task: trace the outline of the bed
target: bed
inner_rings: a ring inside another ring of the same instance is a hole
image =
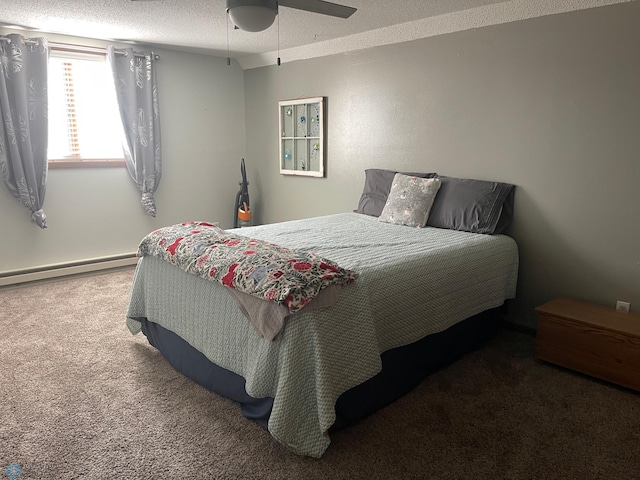
[[[281,331],[272,339],[267,339],[244,314],[226,286],[199,277],[154,256],[141,256],[135,272],[126,322],[133,335],[142,332],[174,367],[207,388],[241,403],[243,415],[261,424],[278,441],[297,454],[320,458],[329,446],[331,432],[372,413],[412,389],[425,375],[458,358],[487,338],[496,327],[496,310],[516,294],[518,251],[513,239],[495,231],[499,219],[492,219],[494,231],[490,234],[431,226],[414,228],[385,221],[365,210],[373,204],[361,201],[358,211],[232,230],[233,234],[314,253],[358,274],[356,281],[340,287],[335,304],[327,308],[303,309],[288,317]],[[503,205],[511,192],[502,192],[497,218],[511,207]],[[367,180],[379,171],[367,170]]]

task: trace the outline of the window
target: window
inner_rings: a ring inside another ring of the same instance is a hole
[[[48,80],[49,110],[49,129],[48,154],[50,167],[119,166],[124,165],[121,143],[121,122],[111,75],[104,55],[71,53],[52,50],[49,61]]]

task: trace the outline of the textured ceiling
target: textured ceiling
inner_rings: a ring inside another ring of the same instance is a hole
[[[350,19],[335,18],[280,6],[278,18],[273,26],[263,32],[251,33],[228,28],[225,8],[227,0],[148,0],[142,1],[118,0],[4,0],[0,13],[0,23],[44,31],[93,38],[124,41],[165,46],[226,57],[228,47],[230,56],[239,60],[244,69],[272,63],[279,48],[284,61],[353,50],[494,24],[635,0],[332,0],[359,9]]]

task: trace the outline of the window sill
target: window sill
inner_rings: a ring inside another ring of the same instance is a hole
[[[51,169],[76,168],[81,168],[126,167],[125,159],[63,159],[59,160],[48,160],[48,168]]]

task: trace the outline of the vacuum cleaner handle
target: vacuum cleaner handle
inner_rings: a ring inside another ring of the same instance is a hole
[[[242,222],[250,222],[251,218],[251,214],[249,210],[249,203],[248,182],[246,176],[246,171],[244,157],[241,160],[241,166],[242,182],[239,183],[240,189],[236,195],[234,215],[234,228],[242,227]],[[243,218],[239,218],[239,214],[243,214]]]
[[[238,201],[238,208],[246,204],[246,207],[249,207],[249,203],[248,184],[246,174],[245,161],[243,157],[241,160],[241,172],[242,176],[241,191],[242,198]]]

